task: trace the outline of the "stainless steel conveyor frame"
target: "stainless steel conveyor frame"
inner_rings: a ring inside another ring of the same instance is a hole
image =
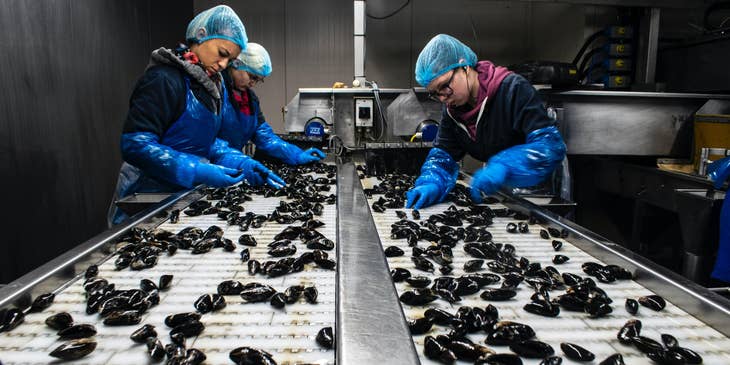
[[[337,255],[336,334],[337,338],[336,361],[341,364],[419,364],[418,355],[411,339],[380,242],[353,160],[345,157],[337,159]],[[559,216],[544,210],[522,198],[500,193],[500,201],[509,208],[537,217],[543,225],[569,230],[572,244],[606,263],[620,265],[634,272],[638,283],[650,290],[671,300],[680,308],[726,336],[730,336],[730,301],[675,274]],[[131,218],[128,223],[100,234],[6,286],[0,289],[0,308],[12,306],[26,307],[39,294],[61,290],[81,276],[88,265],[104,261],[113,254],[113,243],[133,227],[152,228],[166,220],[171,210],[180,209],[203,197],[202,190],[198,188],[171,196],[156,206]]]

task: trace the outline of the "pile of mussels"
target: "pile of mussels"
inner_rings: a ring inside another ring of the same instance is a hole
[[[477,294],[486,301],[495,302],[508,300],[516,296],[518,287],[526,284],[535,292],[522,309],[527,312],[547,317],[558,317],[561,310],[583,312],[590,318],[600,318],[612,312],[612,300],[599,284],[632,279],[632,273],[621,266],[586,262],[581,266],[587,277],[560,271],[554,266],[543,266],[518,255],[513,245],[494,242],[488,229],[494,229],[493,217],[509,217],[518,222],[509,222],[503,229],[512,234],[525,234],[538,222],[536,218],[505,208],[495,209],[470,203],[467,186],[457,184],[445,201],[453,203],[444,211],[421,220],[419,211],[413,209],[410,221],[405,211],[394,210],[400,220],[391,225],[390,238],[406,240],[411,250],[411,259],[415,273],[405,268],[396,268],[391,271],[393,282],[406,282],[411,288],[400,295],[400,301],[409,306],[423,306],[436,300],[458,303],[462,297]],[[426,357],[447,364],[460,360],[481,364],[522,364],[520,357],[542,359],[541,364],[552,365],[560,364],[562,360],[550,345],[535,339],[536,333],[529,325],[500,319],[498,309],[490,303],[485,308],[462,306],[454,313],[435,308],[428,308],[422,317],[408,322],[412,335],[427,334],[435,325],[450,328],[447,335],[425,336],[423,351]],[[634,319],[625,324],[616,336],[621,343],[633,345],[652,360],[660,364],[701,364],[702,357],[692,350],[680,346],[674,336],[663,334],[660,342],[640,335],[641,321]],[[412,186],[413,178],[405,175],[379,175],[380,183],[365,191],[367,196],[380,195],[371,206],[376,214],[404,207],[404,193]],[[627,298],[625,306],[629,313],[636,314],[640,305],[655,311],[662,311],[667,303],[655,294],[637,299]],[[576,361],[594,361],[595,355],[581,346],[565,342],[560,347],[566,357]],[[563,239],[568,237],[568,231],[551,228],[539,230],[540,237],[549,241],[556,252],[561,251]],[[464,264],[463,270],[466,274],[456,277],[452,276],[454,252],[458,245],[471,259]],[[468,334],[485,333],[485,345],[507,346],[515,353],[496,353],[488,347],[470,340]],[[617,353],[601,361],[601,365],[624,365],[623,356]],[[404,256],[405,252],[396,245],[384,249],[386,257]],[[557,266],[571,259],[557,253],[551,261]],[[418,272],[435,273],[437,267],[442,276],[432,279]],[[486,286],[501,283],[499,287]],[[554,291],[564,291],[559,296]]]

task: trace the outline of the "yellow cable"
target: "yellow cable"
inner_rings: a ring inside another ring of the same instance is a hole
[[[415,134],[411,137],[410,142],[414,142],[414,140],[417,136],[417,134]]]

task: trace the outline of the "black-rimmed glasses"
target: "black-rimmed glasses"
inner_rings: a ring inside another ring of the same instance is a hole
[[[440,97],[448,97],[453,94],[453,90],[450,86],[457,71],[454,69],[451,76],[448,81],[437,88],[436,91],[428,91],[428,97],[435,101],[441,102]]]

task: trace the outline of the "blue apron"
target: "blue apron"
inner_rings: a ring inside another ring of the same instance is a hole
[[[724,200],[721,210],[720,217],[719,246],[715,265],[711,277],[727,282],[730,282],[730,194],[728,194]]]
[[[246,115],[236,108],[232,102],[225,102],[223,108],[223,116],[219,136],[222,139],[228,142],[230,147],[240,150],[253,138],[258,127],[258,109],[255,103],[250,103],[252,107],[252,115]]]
[[[210,148],[215,141],[221,126],[221,116],[211,111],[196,98],[190,87],[190,80],[185,76],[186,94],[186,108],[182,114],[163,135],[159,143],[170,147],[178,151],[199,156],[201,160],[206,161]],[[136,193],[155,193],[159,192],[174,193],[184,189],[175,184],[155,179],[134,166],[124,162],[120,170],[115,194],[108,213],[108,222],[110,226],[122,222],[128,216],[116,207],[114,201]],[[228,105],[225,86],[222,86],[222,105]]]

